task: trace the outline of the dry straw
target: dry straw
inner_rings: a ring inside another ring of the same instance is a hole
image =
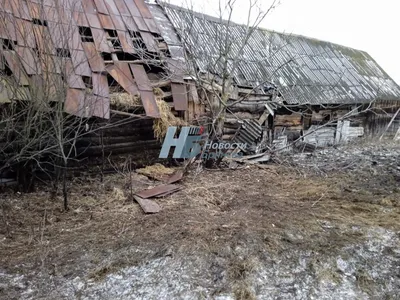
[[[171,110],[171,108],[169,104],[162,99],[164,95],[162,90],[156,87],[153,91],[156,97],[156,101],[160,112],[161,117],[154,120],[153,129],[154,135],[158,140],[162,140],[165,136],[169,126],[182,126],[187,124],[185,121],[179,118],[175,117]]]

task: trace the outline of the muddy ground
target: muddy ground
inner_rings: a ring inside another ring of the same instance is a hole
[[[139,207],[130,197],[130,186],[135,191],[160,184],[141,175],[122,174],[106,176],[103,183],[97,178],[75,179],[70,185],[70,211],[63,213],[61,195],[54,196],[44,187],[32,194],[5,193],[1,195],[0,242],[0,299],[399,299],[400,287],[400,146],[396,144],[372,145],[358,145],[318,151],[310,155],[301,154],[276,156],[273,162],[261,166],[242,166],[235,170],[205,170],[199,173],[194,169],[184,178],[182,190],[168,197],[156,200],[163,210],[157,215],[144,215]]]

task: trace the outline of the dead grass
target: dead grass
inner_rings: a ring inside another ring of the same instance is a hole
[[[18,266],[24,265],[24,271],[40,266],[62,276],[87,276],[100,280],[110,272],[116,272],[124,266],[118,256],[129,265],[139,263],[144,260],[143,254],[129,249],[145,248],[150,250],[168,248],[178,249],[183,253],[205,253],[228,258],[230,263],[227,267],[228,279],[235,284],[236,299],[253,299],[253,293],[246,283],[246,278],[251,275],[257,264],[255,259],[264,251],[279,253],[295,248],[322,253],[335,253],[347,245],[365,238],[362,233],[350,230],[354,226],[379,226],[400,231],[399,206],[388,206],[388,200],[400,199],[400,195],[397,186],[385,186],[391,193],[373,195],[374,202],[367,193],[353,193],[345,190],[351,185],[352,190],[369,190],[374,188],[366,177],[338,174],[332,174],[328,177],[310,176],[304,179],[280,166],[271,166],[271,171],[251,167],[234,171],[205,171],[200,174],[190,173],[183,180],[184,189],[164,199],[156,199],[163,209],[158,215],[144,215],[136,203],[125,198],[132,184],[135,192],[155,184],[144,176],[134,174],[131,182],[129,176],[117,175],[106,176],[103,184],[97,179],[78,179],[70,183],[70,212],[63,213],[61,194],[51,201],[51,192],[43,186],[41,191],[31,194],[15,194],[11,192],[3,196],[0,216],[5,215],[6,226],[0,226],[0,265],[13,271],[18,270]],[[240,253],[231,249],[249,249],[250,252]],[[109,253],[115,253],[115,259],[109,261]],[[156,166],[157,171],[164,168]]]
[[[251,291],[247,285],[242,285],[235,288],[234,287],[234,292],[235,300],[255,300],[257,299],[253,292]]]
[[[166,167],[163,165],[158,163],[153,165],[149,166],[144,167],[146,168],[137,169],[136,171],[139,175],[140,174],[150,177],[155,178],[155,177],[172,175],[175,171],[174,169]]]

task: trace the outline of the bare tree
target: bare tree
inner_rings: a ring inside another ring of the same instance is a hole
[[[63,209],[68,210],[67,173],[69,162],[76,157],[76,142],[79,137],[91,131],[92,123],[87,120],[94,115],[107,118],[109,114],[109,106],[105,104],[100,90],[95,96],[91,82],[84,82],[83,78],[90,78],[91,74],[87,59],[78,48],[81,36],[72,18],[66,15],[66,10],[61,7],[55,7],[53,13],[58,15],[50,21],[48,9],[44,4],[30,2],[32,14],[36,14],[32,21],[16,18],[15,14],[3,12],[0,24],[2,34],[0,41],[1,102],[0,111],[1,115],[0,122],[0,173],[7,170],[15,171],[20,183],[26,191],[33,189],[33,181],[36,173],[46,174],[49,179],[56,178],[56,182],[62,181]],[[14,10],[17,6],[17,0],[11,0],[10,5]],[[69,4],[72,11],[77,1],[71,1]]]

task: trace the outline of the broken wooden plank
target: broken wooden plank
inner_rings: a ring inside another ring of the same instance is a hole
[[[188,108],[188,101],[187,94],[185,89],[185,85],[181,84],[173,83],[171,85],[171,89],[173,97],[174,107],[176,111],[186,111]]]
[[[275,115],[275,117],[274,122],[275,126],[301,126],[302,124],[301,120],[302,116],[299,114],[295,114],[291,115]]]
[[[160,206],[154,201],[146,199],[144,199],[136,195],[133,195],[133,196],[136,201],[140,206],[144,212],[144,213],[149,214],[159,213],[161,210]]]
[[[170,184],[166,184],[168,185],[162,185],[155,187],[151,189],[143,190],[135,194],[138,196],[145,199],[157,196],[157,195],[161,195],[171,191],[176,191],[180,189],[180,187],[176,185]]]

